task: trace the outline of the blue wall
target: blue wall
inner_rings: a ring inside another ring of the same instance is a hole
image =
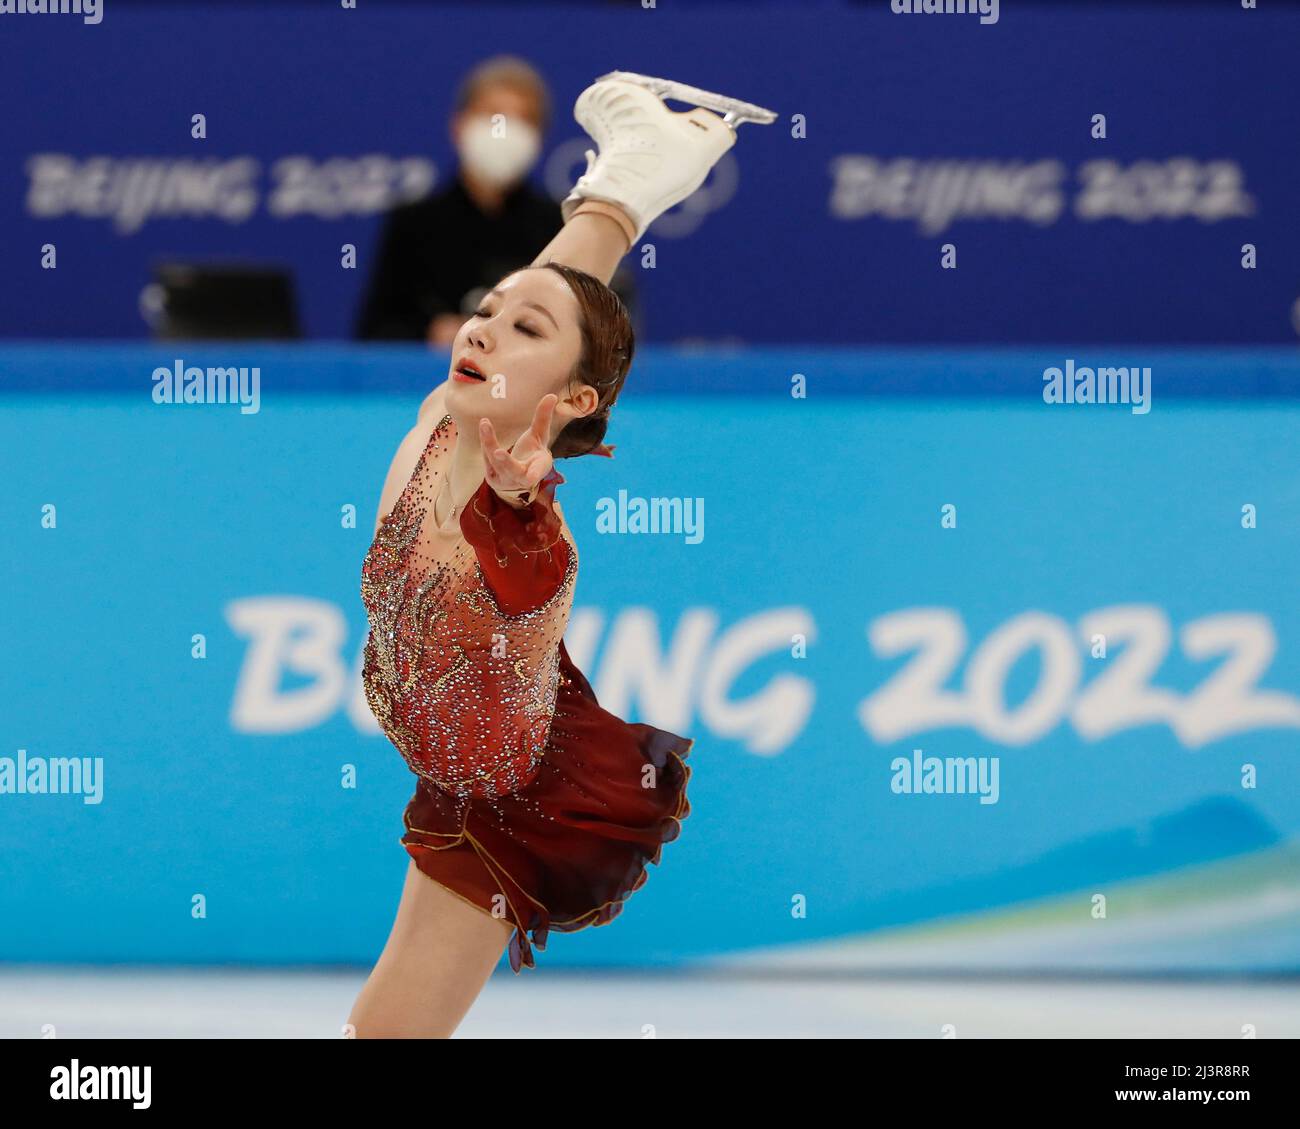
[[[1300,8],[1287,4],[1004,4],[993,26],[968,16],[895,16],[887,3],[584,5],[361,3],[353,12],[335,4],[159,4],[118,0],[95,27],[71,18],[6,17],[0,43],[0,97],[10,109],[0,141],[0,198],[8,206],[0,287],[0,337],[133,337],[147,334],[138,303],[155,259],[253,259],[292,267],[310,336],[348,338],[378,232],[376,207],[430,178],[441,186],[454,171],[445,122],[455,84],[479,58],[504,50],[530,57],[551,81],[557,118],[535,181],[559,197],[582,168],[587,138],[572,120],[572,102],[594,76],[614,68],[660,74],[733,93],[779,111],[777,126],[748,126],[700,195],[651,229],[658,265],[639,271],[649,339],[730,338],[759,343],[1292,342],[1300,227],[1292,221],[1300,163],[1293,122],[1300,89]],[[213,163],[226,179],[191,208],[136,211],[141,195],[123,187],[144,161]],[[38,168],[75,170],[57,190],[32,193]],[[342,244],[358,246],[358,270],[340,268]],[[207,140],[190,139],[192,114],[207,115]],[[1242,244],[1257,245],[1258,269],[1241,269]],[[939,269],[943,244],[957,247],[957,270]],[[56,245],[58,268],[41,269],[41,246]],[[1107,115],[1107,139],[1091,137],[1093,114]],[[792,137],[794,115],[801,115],[806,137]]]
[[[583,554],[568,646],[606,706],[696,737],[691,818],[615,927],[557,939],[542,959],[551,964],[679,961],[836,938],[1077,895],[1082,919],[1093,893],[1182,878],[1191,888],[1172,900],[1207,936],[1232,906],[1198,877],[1207,864],[1273,868],[1300,833],[1300,591],[1296,587],[1300,362],[1288,351],[1138,353],[1153,372],[1152,410],[1043,403],[1042,369],[1085,354],[1061,349],[1002,353],[696,353],[648,350],[609,433],[618,457],[563,462],[562,500]],[[400,814],[415,782],[366,715],[355,674],[365,626],[358,579],[388,461],[445,358],[414,350],[117,347],[1,349],[5,642],[0,658],[0,757],[103,757],[103,802],[70,795],[0,795],[0,960],[368,961],[382,943],[405,869]],[[1300,929],[1283,914],[1198,948],[1161,948],[1157,967],[1300,968]],[[261,407],[152,404],[150,372],[180,356],[189,364],[258,364]],[[623,490],[634,496],[704,499],[704,537],[597,533],[596,503]],[[893,760],[929,756],[999,758],[998,798],[897,793]],[[900,689],[922,652],[940,657],[930,688]],[[788,396],[791,371],[808,376],[808,398]],[[1093,363],[1123,363],[1129,352],[1094,350]],[[1264,391],[1252,400],[1216,398],[1215,389]],[[207,896],[208,918],[190,919],[194,894]],[[1294,891],[1295,866],[1267,887]],[[206,636],[207,658],[190,657],[193,635]],[[1092,657],[1095,633],[1108,636],[1107,658]],[[57,528],[42,528],[43,506],[57,507]],[[341,787],[344,766],[356,765],[358,787]],[[803,634],[807,657],[791,657],[791,636]],[[956,528],[942,528],[943,506],[956,506]]]

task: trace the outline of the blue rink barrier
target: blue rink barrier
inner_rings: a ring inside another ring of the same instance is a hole
[[[669,964],[750,956],[775,947],[798,962],[835,960],[1163,971],[1300,971],[1300,476],[1300,358],[1285,350],[1189,352],[1064,347],[1055,350],[644,352],[609,429],[616,459],[562,460],[560,498],[582,552],[567,646],[607,709],[693,737],[690,818],[615,925],[557,939],[538,963],[557,966]],[[447,358],[413,349],[94,345],[0,347],[5,619],[0,766],[0,960],[74,962],[370,962],[384,943],[408,858],[397,842],[414,780],[368,714],[357,674],[366,627],[358,580],[388,462]],[[1150,367],[1150,411],[1123,404],[1044,403],[1045,368]],[[180,366],[259,368],[259,405],[154,403],[153,373]],[[663,498],[694,522],[637,533],[637,505]],[[85,771],[71,790],[34,792],[25,786],[66,758]]]

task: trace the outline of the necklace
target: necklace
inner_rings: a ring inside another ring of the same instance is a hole
[[[433,508],[433,514],[436,527],[443,532],[451,527],[461,507],[453,504],[445,522],[439,523],[437,517],[437,506],[445,494],[449,495],[450,485],[449,475],[444,474],[439,492],[436,496]]]

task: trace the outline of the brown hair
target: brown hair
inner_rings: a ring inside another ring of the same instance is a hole
[[[534,99],[538,109],[540,132],[547,133],[551,117],[551,101],[548,88],[540,73],[530,64],[520,57],[512,55],[498,55],[476,65],[461,81],[454,99],[454,112],[464,111],[483,87],[497,83],[514,87]]]
[[[586,272],[564,264],[549,262],[533,269],[550,269],[564,279],[577,299],[582,346],[580,357],[569,374],[570,392],[585,384],[594,387],[600,396],[597,408],[587,416],[573,420],[560,431],[551,447],[553,459],[573,457],[590,453],[603,443],[611,409],[621,391],[631,366],[635,343],[633,330],[628,311],[622,299],[601,280]]]

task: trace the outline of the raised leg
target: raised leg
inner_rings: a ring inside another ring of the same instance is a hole
[[[620,261],[629,250],[629,239],[624,226],[630,226],[630,220],[621,225],[610,213],[615,205],[603,204],[600,211],[584,211],[573,215],[532,264],[536,266],[552,261],[577,268],[593,275],[608,285]]]
[[[723,121],[734,129],[744,122],[771,124],[776,120],[776,112],[739,99],[669,79],[632,72],[615,70],[598,77],[595,81],[625,81],[644,86],[662,99],[672,99],[707,108],[723,115]]]
[[[608,284],[622,257],[638,244],[651,221],[695,191],[719,158],[735,145],[737,125],[744,122],[772,123],[775,112],[728,96],[675,81],[631,72],[613,71],[599,77],[578,97],[573,114],[599,147],[586,151],[587,168],[561,206],[567,224],[534,261],[534,267],[553,260],[585,270]],[[665,97],[696,104],[695,110],[673,112],[662,102]]]
[[[774,120],[774,113],[741,101],[668,80],[624,72],[610,72],[585,89],[575,102],[574,117],[599,146],[585,151],[588,166],[560,206],[567,219],[594,201],[615,205],[631,223],[630,244],[635,247],[656,217],[694,193],[719,159],[735,145],[738,121]],[[664,96],[701,103],[684,112],[671,111],[663,101]],[[709,108],[710,104],[725,110],[725,119]]]

